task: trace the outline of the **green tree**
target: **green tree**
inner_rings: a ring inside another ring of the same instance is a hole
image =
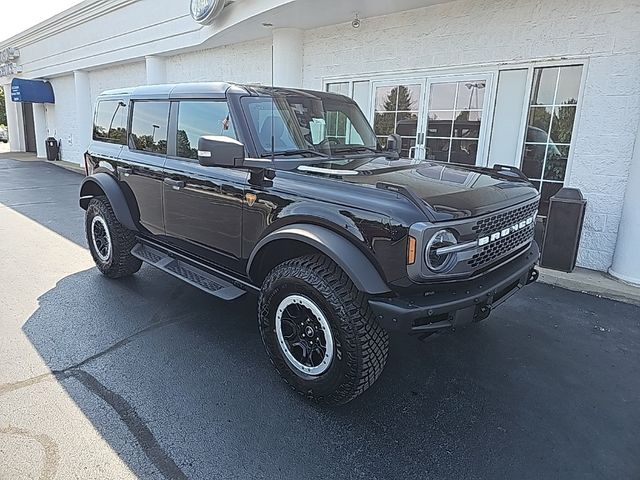
[[[6,109],[4,93],[4,89],[0,88],[0,125],[6,125],[7,123]]]

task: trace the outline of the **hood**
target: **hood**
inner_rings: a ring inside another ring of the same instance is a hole
[[[369,185],[374,189],[379,183],[404,187],[428,205],[434,213],[435,220],[439,221],[476,216],[488,213],[535,198],[538,194],[537,190],[526,180],[513,176],[511,172],[475,167],[467,167],[436,162],[422,161],[417,164],[415,160],[405,159],[389,161],[383,158],[375,158],[354,168],[360,175],[344,176],[343,180],[348,182]]]

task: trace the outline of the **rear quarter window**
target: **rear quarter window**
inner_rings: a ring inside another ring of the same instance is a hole
[[[94,140],[125,145],[126,141],[127,109],[125,102],[121,100],[104,100],[97,103],[94,120],[93,135]]]
[[[131,137],[132,145],[135,150],[165,155],[167,151],[168,120],[169,114],[169,102],[161,101],[134,101],[131,124]]]

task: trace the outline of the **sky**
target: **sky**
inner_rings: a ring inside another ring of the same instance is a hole
[[[53,16],[74,5],[81,3],[82,0],[25,0],[13,1],[3,0],[11,5],[3,5],[3,11],[0,17],[0,42],[9,38]]]

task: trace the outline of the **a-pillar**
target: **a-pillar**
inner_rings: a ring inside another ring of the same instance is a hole
[[[166,66],[165,59],[161,57],[157,56],[145,56],[146,66],[146,73],[147,85],[151,85],[162,84],[166,83]]]
[[[82,156],[87,149],[91,140],[92,124],[92,113],[91,96],[89,74],[83,71],[74,71],[75,94],[76,112],[76,137],[75,142],[77,149],[80,153],[79,158],[65,158],[65,160],[75,162],[82,165],[84,161]]]
[[[278,28],[273,30],[273,82],[275,86],[295,88],[301,88],[303,80],[303,42],[304,36],[302,30],[294,28]]]
[[[37,158],[46,158],[46,150],[45,141],[47,137],[47,131],[46,116],[45,105],[41,103],[33,103],[34,126],[36,142]]]
[[[635,145],[627,182],[621,219],[619,227],[613,263],[609,271],[611,275],[629,283],[640,285],[640,123],[636,133]]]
[[[11,84],[7,84],[3,86],[8,127],[9,141],[10,152],[25,152],[25,140],[24,129],[22,119],[22,105],[11,100]]]

